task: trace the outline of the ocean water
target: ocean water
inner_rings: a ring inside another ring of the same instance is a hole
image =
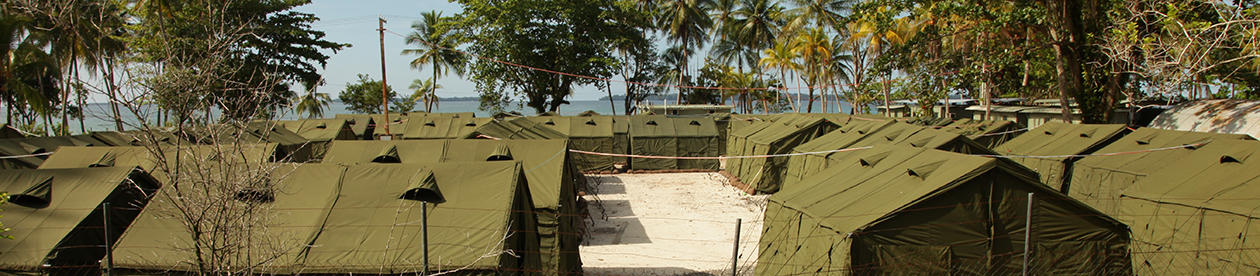
[[[562,105],[559,109],[559,113],[563,115],[574,115],[588,110],[592,110],[600,114],[615,114],[622,115],[624,109],[621,101],[617,100],[610,105],[609,101],[588,100],[584,101],[573,100],[570,104]],[[115,130],[109,106],[103,103],[90,103],[85,110],[86,114],[84,125],[87,131],[106,131]],[[448,101],[441,102],[434,112],[474,112],[477,117],[487,117],[494,113],[479,109],[479,101]],[[337,114],[343,114],[354,113],[346,110],[346,105],[338,101],[333,101],[325,112],[325,118],[330,118]],[[134,129],[139,125],[136,114],[125,110],[121,110],[125,129]],[[299,119],[299,116],[290,109],[278,114],[280,119],[288,120]],[[536,114],[531,107],[514,107],[509,111],[515,111],[528,115]],[[146,113],[148,122],[154,122],[153,109],[149,108],[141,108],[141,113]],[[73,133],[81,133],[78,120],[71,119],[70,128]],[[846,102],[840,102],[841,112],[848,113],[851,106]],[[821,112],[821,102],[814,102],[814,112]],[[830,109],[834,113],[837,106],[831,104]],[[652,104],[663,104],[659,101]],[[54,118],[55,122],[59,118]]]

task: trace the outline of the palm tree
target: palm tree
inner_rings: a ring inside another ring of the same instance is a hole
[[[425,112],[432,112],[434,108],[438,107],[439,101],[439,97],[435,94],[436,89],[441,88],[433,79],[422,80],[420,79],[415,79],[408,87],[414,91],[408,99],[413,102],[422,102],[425,106]]]
[[[438,78],[449,73],[454,73],[458,76],[462,76],[466,65],[465,58],[461,53],[454,50],[456,45],[455,35],[448,26],[452,17],[444,17],[441,12],[431,11],[422,14],[422,20],[412,24],[414,31],[406,37],[407,43],[417,45],[417,48],[403,50],[403,54],[413,54],[419,56],[410,62],[413,69],[418,69],[429,64],[433,73],[432,80],[433,84],[429,86],[430,90],[422,95],[433,98],[431,104],[436,104],[436,89],[440,87],[436,83]],[[430,102],[426,100],[426,112],[431,111]],[[417,80],[412,85],[416,85]]]
[[[823,78],[824,72],[823,64],[828,64],[831,56],[832,49],[830,40],[821,27],[816,27],[797,35],[794,45],[793,50],[802,60],[803,65],[804,63],[805,74],[802,74],[802,78],[809,87],[808,101],[806,107],[806,112],[811,114],[814,100],[814,88]]]
[[[791,19],[786,22],[785,28],[792,32],[803,30],[813,27],[830,27],[834,28],[840,24],[842,16],[841,12],[851,4],[852,0],[792,0],[793,4],[796,8],[791,11]]]
[[[855,40],[854,44],[864,48],[865,54],[872,60],[876,59],[890,47],[903,44],[907,42],[915,35],[921,27],[921,22],[907,17],[903,17],[894,20],[892,28],[885,30],[881,30],[876,23],[871,20],[860,20],[850,25],[851,30],[853,34],[850,39]],[[884,85],[883,94],[884,105],[886,111],[890,110],[890,90],[888,85]],[[887,83],[890,74],[881,74]]]
[[[315,87],[308,87],[308,93],[300,97],[298,103],[295,107],[295,112],[299,114],[299,116],[304,113],[307,114],[306,118],[322,118],[324,115],[324,109],[328,107],[332,101],[330,97],[327,93],[317,93]]]
[[[713,20],[704,12],[714,5],[713,0],[666,0],[659,8],[658,27],[662,28],[663,32],[682,49],[682,56],[679,64],[677,79],[680,84],[685,82],[686,73],[689,55],[692,49],[702,47],[706,40],[705,32],[713,26]],[[680,86],[678,90],[677,101],[681,104],[683,91]]]
[[[788,81],[786,75],[788,71],[798,71],[802,69],[801,65],[795,61],[799,56],[793,50],[789,41],[781,39],[779,43],[775,43],[773,48],[765,49],[759,63],[760,66],[766,69],[775,69],[779,72],[781,84],[786,85]],[[794,112],[799,112],[798,102],[792,102],[789,94],[788,98]]]

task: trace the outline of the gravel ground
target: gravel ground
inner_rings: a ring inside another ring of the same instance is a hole
[[[726,179],[717,173],[670,173],[666,174],[623,174],[591,176],[593,181],[591,195],[584,196],[589,203],[590,217],[587,227],[588,234],[581,248],[584,270],[591,275],[729,275],[732,261],[736,219],[741,219],[739,256],[740,274],[750,274],[757,255],[756,250],[761,231],[761,220],[767,196],[751,196],[726,184]]]

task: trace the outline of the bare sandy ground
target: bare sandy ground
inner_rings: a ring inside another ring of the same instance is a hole
[[[591,275],[729,275],[732,262],[736,218],[741,219],[739,255],[740,275],[750,275],[757,255],[756,250],[761,231],[761,222],[766,196],[751,196],[725,184],[726,179],[715,173],[671,173],[667,174],[625,174],[592,176],[594,193],[585,197],[590,202],[591,224],[586,225],[588,234],[580,250],[585,272]]]

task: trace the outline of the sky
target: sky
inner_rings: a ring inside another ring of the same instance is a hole
[[[326,67],[322,72],[326,82],[318,91],[335,97],[347,84],[355,82],[358,74],[366,74],[376,81],[381,77],[380,50],[380,36],[377,17],[384,18],[386,31],[384,39],[387,82],[401,95],[410,95],[408,87],[414,79],[427,79],[433,75],[428,69],[412,69],[408,63],[416,56],[400,54],[403,49],[414,47],[406,45],[403,37],[411,32],[411,24],[419,20],[422,12],[433,10],[439,11],[446,15],[452,15],[461,11],[460,5],[443,0],[383,0],[361,1],[333,0],[314,0],[311,4],[297,8],[298,11],[312,13],[321,19],[311,27],[326,32],[326,40],[353,45],[335,53],[327,52],[330,58]],[[441,97],[476,97],[475,84],[453,74],[439,78],[441,88],[436,93]],[[608,92],[589,87],[575,87],[575,93],[569,100],[595,100],[602,96],[606,96]],[[614,86],[613,94],[623,93]]]

